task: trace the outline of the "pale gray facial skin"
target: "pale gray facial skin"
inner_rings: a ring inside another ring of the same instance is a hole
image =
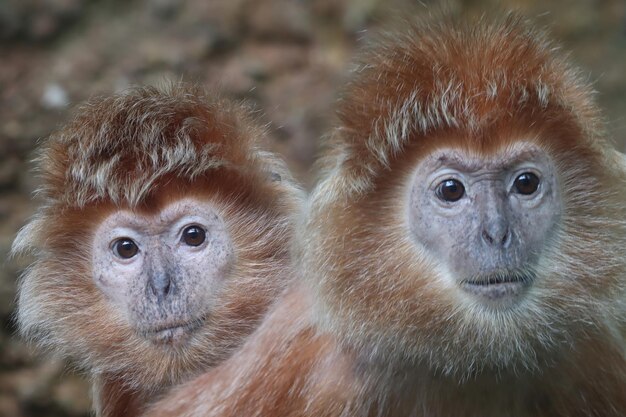
[[[408,211],[408,224],[413,240],[439,261],[452,276],[453,284],[464,293],[480,302],[492,305],[510,304],[522,298],[535,279],[534,271],[546,242],[554,233],[562,211],[562,206],[554,163],[544,150],[531,143],[521,142],[486,158],[457,149],[439,149],[418,163],[410,184],[410,197]]]
[[[213,205],[209,202],[192,199],[183,199],[170,204],[154,215],[144,215],[125,210],[115,211],[103,220],[94,234],[92,260],[94,281],[103,294],[126,318],[137,333],[155,343],[181,343],[200,326],[210,311],[213,302],[234,261],[235,254],[231,238],[224,222]]]

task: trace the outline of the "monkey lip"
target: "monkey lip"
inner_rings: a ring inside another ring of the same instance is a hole
[[[146,335],[153,343],[163,345],[174,345],[181,344],[188,340],[193,333],[202,326],[203,320],[196,319],[185,322],[180,322],[168,323],[154,328],[146,332]]]
[[[524,292],[531,284],[533,280],[533,276],[514,273],[509,274],[495,274],[488,276],[476,278],[469,280],[465,280],[461,282],[461,287],[467,292],[484,299],[491,301],[497,301],[505,299],[515,298],[521,296]]]

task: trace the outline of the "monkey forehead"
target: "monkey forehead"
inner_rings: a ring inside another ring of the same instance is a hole
[[[186,198],[172,202],[156,210],[142,210],[120,209],[115,210],[103,219],[96,233],[96,235],[104,231],[119,228],[127,228],[147,234],[158,234],[168,229],[180,222],[187,223],[197,222],[204,226],[219,227],[224,226],[223,217],[218,205],[210,201],[204,201],[192,198]]]
[[[550,163],[545,149],[533,143],[521,140],[522,141],[506,145],[490,153],[480,152],[475,149],[466,149],[462,147],[450,147],[437,149],[427,156],[418,165],[425,166],[429,169],[435,171],[445,167],[457,169],[464,172],[474,172],[486,169],[491,170],[504,170],[513,168],[520,164],[531,162]]]

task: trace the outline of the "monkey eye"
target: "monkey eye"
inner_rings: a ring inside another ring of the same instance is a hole
[[[129,259],[133,257],[138,253],[139,249],[136,243],[132,239],[125,237],[117,239],[113,244],[112,247],[113,252],[119,257],[123,259]]]
[[[520,194],[524,195],[528,195],[532,194],[536,192],[540,184],[540,180],[536,174],[529,172],[525,172],[527,173],[523,173],[516,178],[513,185],[514,191]]]
[[[435,192],[438,198],[444,201],[451,202],[455,202],[459,200],[463,197],[465,193],[465,189],[462,183],[455,179],[446,179],[440,183],[437,187]]]
[[[182,242],[189,246],[195,246],[193,247],[200,246],[205,241],[206,237],[206,233],[204,229],[199,226],[195,225],[191,225],[184,228],[181,239]]]

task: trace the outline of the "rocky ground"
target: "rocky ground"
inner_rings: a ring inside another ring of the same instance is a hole
[[[333,124],[333,106],[341,86],[350,75],[350,61],[362,38],[368,38],[367,28],[393,27],[399,16],[426,12],[435,1],[385,0],[133,0],[0,0],[0,322],[0,416],[84,416],[89,414],[90,401],[86,381],[61,361],[42,358],[16,337],[12,319],[17,273],[28,264],[28,259],[4,261],[16,231],[34,211],[31,194],[38,183],[29,170],[35,144],[67,119],[72,106],[93,95],[110,93],[134,84],[157,84],[169,79],[195,82],[220,90],[222,95],[255,103],[270,128],[271,147],[284,155],[298,178],[310,186],[309,170],[320,139]],[[606,111],[609,129],[620,149],[626,150],[626,3],[622,0],[553,1],[543,6],[541,1],[451,0],[451,7],[473,15],[492,10],[499,3],[516,7],[549,28],[553,36],[572,51],[572,57],[596,83],[601,104]]]

